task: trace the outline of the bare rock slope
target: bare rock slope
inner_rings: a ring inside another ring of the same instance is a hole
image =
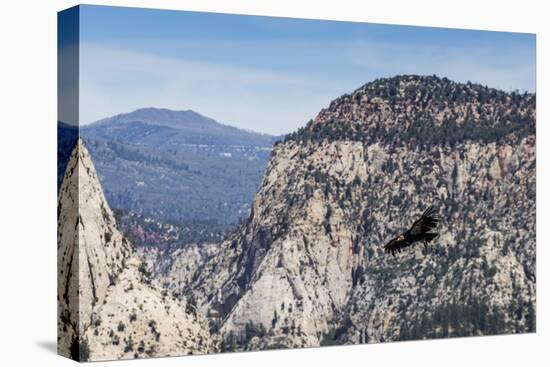
[[[145,261],[135,254],[131,245],[117,229],[113,214],[105,199],[89,154],[80,139],[73,149],[59,194],[58,204],[58,349],[60,354],[79,360],[99,360],[132,358],[146,356],[162,356],[209,352],[213,350],[213,343],[209,333],[195,313],[190,311],[181,301],[169,296],[153,285]]]

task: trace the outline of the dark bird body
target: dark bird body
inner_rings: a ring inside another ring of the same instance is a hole
[[[433,206],[430,206],[422,215],[420,218],[415,221],[409,230],[394,238],[384,246],[385,253],[390,253],[395,256],[395,252],[401,252],[402,249],[412,245],[417,242],[423,241],[425,248],[439,233],[431,232],[437,225],[440,219],[435,213]]]

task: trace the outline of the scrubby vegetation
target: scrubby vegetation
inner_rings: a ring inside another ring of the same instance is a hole
[[[305,126],[294,133],[287,135],[284,141],[333,141],[344,140],[359,141],[371,144],[379,141],[385,144],[402,145],[411,144],[425,147],[438,144],[453,146],[465,141],[479,141],[484,143],[509,141],[515,143],[535,131],[535,119],[534,112],[536,100],[533,94],[514,92],[508,93],[481,85],[469,83],[463,84],[434,76],[417,76],[413,75],[382,79],[369,83],[350,94],[342,96],[332,102],[329,107],[322,110],[316,121],[310,120]]]

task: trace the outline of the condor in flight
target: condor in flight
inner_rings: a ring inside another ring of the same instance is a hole
[[[391,253],[394,257],[396,252],[400,252],[404,248],[413,245],[415,242],[422,241],[427,248],[428,243],[432,241],[439,233],[429,232],[436,227],[440,219],[435,213],[433,206],[430,206],[422,215],[421,217],[414,222],[411,228],[397,237],[394,238],[384,246],[385,253]]]

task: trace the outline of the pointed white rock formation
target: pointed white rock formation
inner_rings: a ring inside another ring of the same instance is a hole
[[[79,360],[98,360],[205,353],[213,350],[213,344],[206,327],[189,308],[154,287],[148,279],[148,271],[143,261],[134,253],[130,244],[117,228],[113,214],[106,201],[90,156],[80,138],[73,149],[61,187],[58,200],[58,349],[60,354]]]

